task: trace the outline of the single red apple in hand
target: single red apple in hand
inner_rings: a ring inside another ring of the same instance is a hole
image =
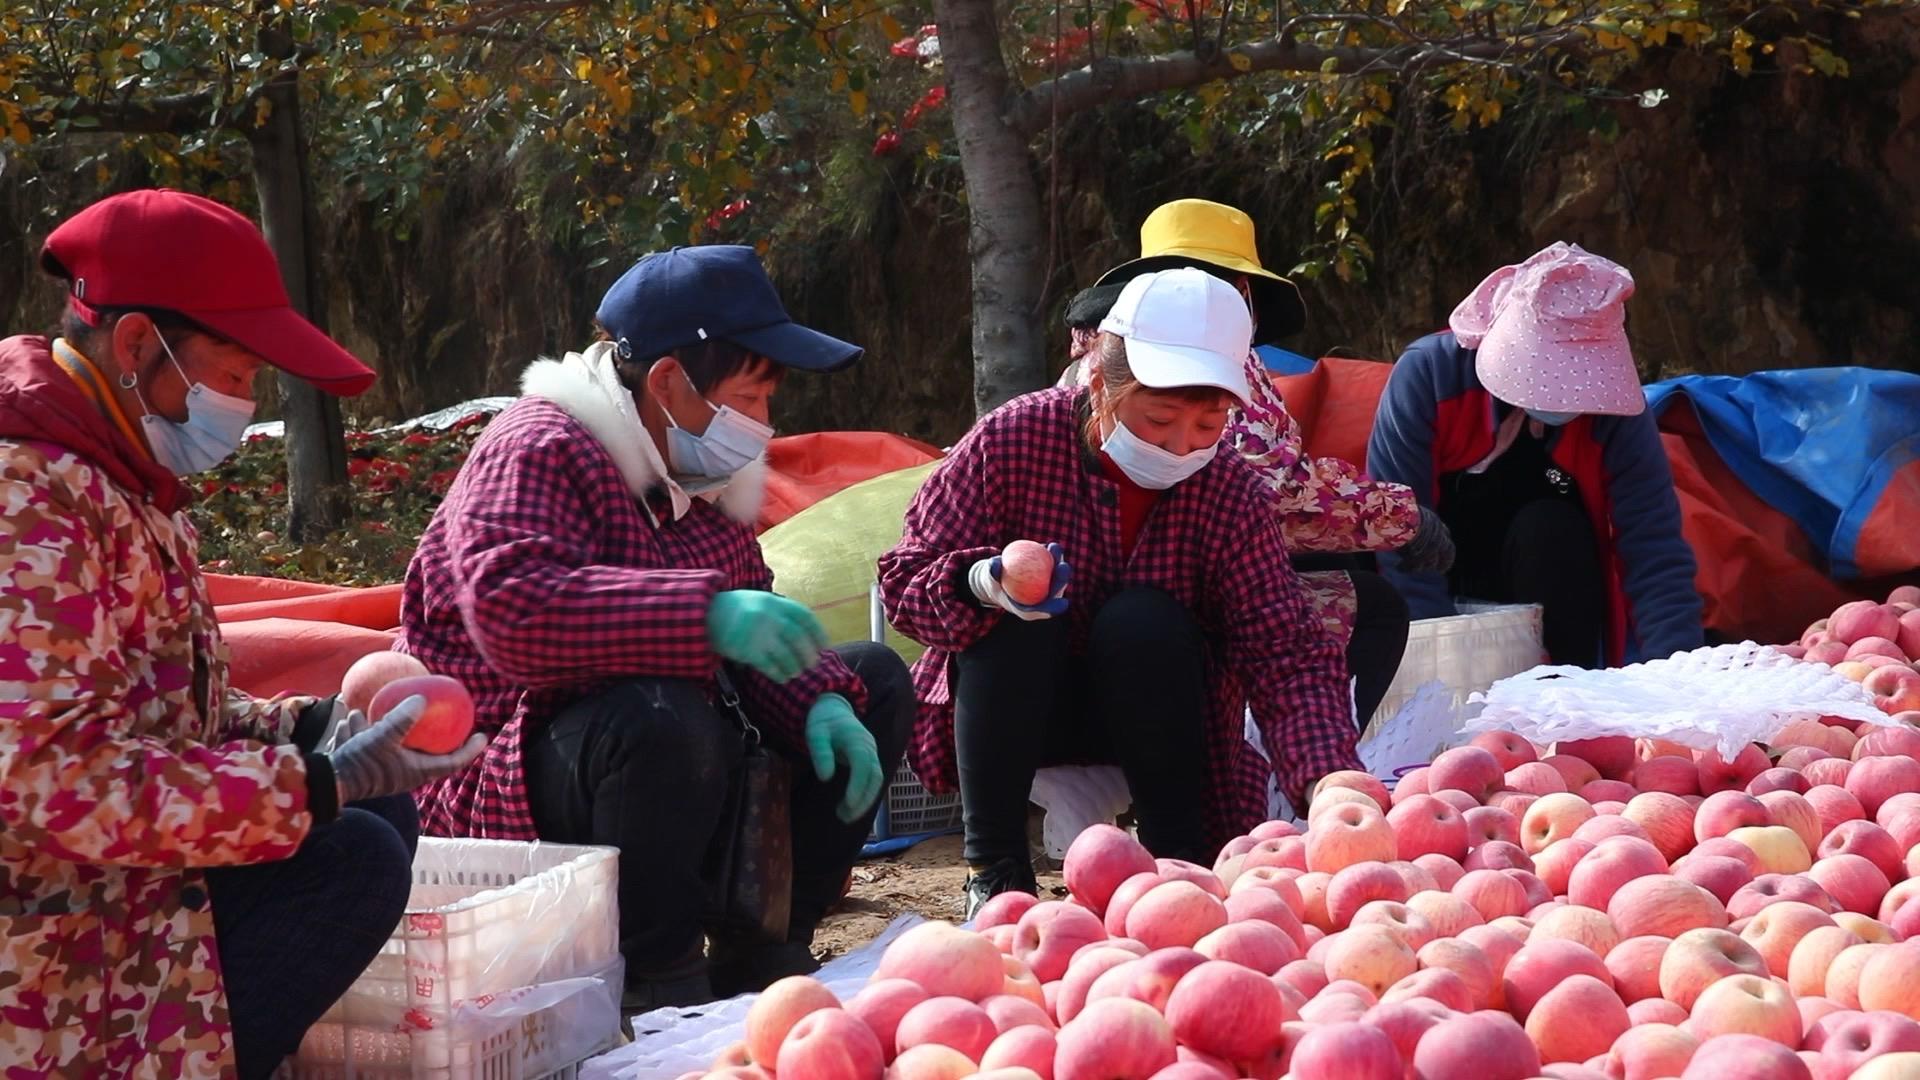
[[[443,754],[453,752],[467,739],[473,730],[475,707],[470,695],[462,683],[448,676],[427,674],[402,678],[390,682],[375,695],[367,711],[368,719],[376,724],[391,708],[416,695],[425,696],[426,709],[404,739],[403,745],[428,753]]]
[[[401,678],[429,674],[428,668],[423,663],[408,654],[390,651],[369,653],[353,663],[344,675],[341,686],[341,697],[348,710],[367,711],[377,693],[387,684]]]
[[[1017,540],[1006,546],[1001,555],[1001,584],[1011,599],[1022,605],[1031,606],[1045,602],[1051,593],[1054,559],[1047,547],[1032,540]]]

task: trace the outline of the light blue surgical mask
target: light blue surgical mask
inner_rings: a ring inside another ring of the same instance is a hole
[[[679,426],[663,407],[669,427],[668,436],[669,466],[676,480],[686,485],[705,487],[725,482],[741,469],[756,460],[764,452],[774,433],[772,428],[728,406],[717,406],[703,397],[703,401],[715,411],[705,431],[696,435]],[[690,378],[686,382],[698,393]]]
[[[135,394],[143,409],[142,428],[155,461],[179,477],[210,470],[221,463],[239,447],[256,408],[252,400],[223,394],[190,380],[163,336],[158,336],[163,350],[189,388],[186,399],[188,418],[183,424],[153,413],[135,386]]]
[[[1526,412],[1528,416],[1548,426],[1557,427],[1562,426],[1583,415],[1577,412],[1558,412],[1528,409]]]

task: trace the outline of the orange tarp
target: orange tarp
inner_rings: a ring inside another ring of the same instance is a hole
[[[769,475],[758,527],[762,532],[830,495],[871,477],[924,464],[944,456],[938,448],[901,436],[875,432],[822,432],[774,439],[768,449]]]
[[[399,621],[401,585],[356,588],[277,579],[208,574],[209,588],[232,655],[232,684],[262,697],[283,693],[322,695],[336,693],[347,668],[363,655],[391,647]],[[902,437],[878,432],[828,432],[775,439],[768,449],[769,476],[759,529],[767,529],[828,495],[871,477],[921,464],[941,457],[939,449]]]

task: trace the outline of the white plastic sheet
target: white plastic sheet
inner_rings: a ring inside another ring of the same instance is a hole
[[[587,1061],[581,1067],[577,1080],[673,1080],[686,1072],[705,1069],[719,1052],[742,1037],[745,1018],[756,996],[749,994],[690,1009],[670,1008],[643,1014],[633,1019],[634,1042]],[[878,938],[855,951],[829,962],[816,975],[844,1004],[869,981],[887,945],[912,926],[926,920],[908,914],[895,919]]]
[[[1593,670],[1547,665],[1504,679],[1470,700],[1484,705],[1479,715],[1465,725],[1468,731],[1513,731],[1542,746],[1558,741],[1610,736],[1657,738],[1700,749],[1714,748],[1729,759],[1748,743],[1768,741],[1793,720],[1830,716],[1885,725],[1892,720],[1874,705],[1863,688],[1825,665],[1802,662],[1751,641],[1696,650],[1618,669]]]

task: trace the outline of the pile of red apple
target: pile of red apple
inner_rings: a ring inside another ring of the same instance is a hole
[[[1532,1080],[1920,1080],[1920,730],[1829,721],[1790,726],[1771,751],[1750,745],[1732,759],[1662,741],[1609,738],[1559,744],[1548,757],[1516,734],[1486,733],[1404,777],[1392,791],[1367,773],[1336,773],[1318,786],[1304,830],[1271,821],[1226,845],[1213,868],[1154,857],[1121,829],[1097,825],[1077,838],[1065,857],[1066,901],[1006,893],[987,903],[971,931],[936,922],[914,927],[888,947],[871,982],[844,1003],[813,978],[784,979],[755,1001],[741,1042],[697,1076],[794,1080]]]
[[[1858,600],[1841,606],[1828,618],[1812,622],[1797,643],[1775,647],[1792,656],[1832,666],[1835,671],[1863,685],[1878,707],[1890,714],[1913,713],[1900,719],[1920,726],[1920,672],[1914,665],[1920,658],[1920,586],[1902,586],[1892,591],[1886,604]]]

